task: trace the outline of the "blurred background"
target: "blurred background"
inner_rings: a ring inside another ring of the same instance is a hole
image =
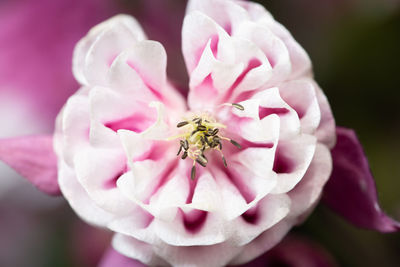
[[[400,0],[269,0],[260,2],[273,14],[276,19],[286,26],[307,51],[313,61],[315,77],[328,97],[338,125],[354,128],[363,144],[376,180],[381,207],[393,217],[400,220],[400,6]],[[168,72],[171,79],[183,93],[187,90],[187,78],[180,49],[180,33],[186,1],[180,0],[0,0],[0,137],[52,133],[55,116],[69,95],[73,94],[78,87],[71,74],[71,59],[74,45],[93,26],[117,13],[133,14],[140,22],[150,38],[162,42],[168,52]],[[96,266],[110,238],[109,233],[90,227],[78,219],[62,198],[53,198],[42,195],[28,183],[0,162],[0,266],[79,266]],[[382,234],[356,228],[349,224],[321,204],[305,224],[293,230],[292,235],[315,242],[341,266],[400,266],[400,234]]]

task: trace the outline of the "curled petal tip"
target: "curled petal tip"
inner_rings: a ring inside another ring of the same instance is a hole
[[[337,127],[337,145],[332,149],[333,163],[333,172],[324,190],[323,201],[333,210],[344,217],[353,224],[360,227],[383,232],[394,232],[400,230],[400,223],[386,215],[381,209],[378,203],[377,192],[375,182],[370,169],[368,161],[361,145],[354,131],[347,128]]]

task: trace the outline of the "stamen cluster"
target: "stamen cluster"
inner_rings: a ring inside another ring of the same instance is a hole
[[[213,149],[220,153],[224,166],[227,167],[227,163],[222,151],[222,140],[227,140],[240,149],[242,147],[237,142],[221,135],[220,132],[220,128],[226,128],[226,126],[215,121],[214,119],[207,115],[203,115],[201,116],[197,116],[190,120],[186,120],[178,123],[177,128],[186,127],[186,132],[176,137],[184,137],[180,141],[180,146],[177,155],[179,156],[183,150],[183,153],[181,157],[183,160],[188,157],[193,160],[193,165],[191,173],[191,179],[195,179],[196,173],[195,165],[197,163],[203,167],[207,167],[208,160],[204,153],[206,150]]]

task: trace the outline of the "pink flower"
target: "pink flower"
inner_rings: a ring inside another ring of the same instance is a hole
[[[314,206],[331,171],[331,159],[329,149],[335,142],[334,123],[326,98],[311,77],[311,66],[308,56],[283,27],[279,24],[259,5],[229,1],[190,1],[183,27],[183,51],[190,77],[190,88],[188,106],[166,79],[166,54],[161,44],[147,40],[141,28],[133,18],[121,14],[95,27],[76,46],[73,65],[74,75],[82,86],[81,90],[69,99],[57,120],[55,146],[58,159],[60,189],[75,211],[86,221],[109,228],[116,233],[113,242],[114,248],[122,254],[152,265],[171,264],[175,266],[198,265],[216,266],[245,263],[274,246],[292,226],[302,221]]]
[[[285,28],[281,25],[260,5],[243,1],[215,0],[193,0],[189,2],[182,32],[182,49],[190,79],[187,102],[168,81],[166,75],[166,53],[161,44],[148,40],[137,21],[127,15],[119,15],[95,27],[76,46],[73,62],[74,76],[83,87],[69,99],[58,117],[52,152],[51,137],[33,137],[26,139],[0,140],[0,158],[9,164],[47,193],[57,194],[59,188],[77,214],[87,222],[115,231],[113,246],[119,253],[150,265],[199,266],[216,266],[243,264],[255,258],[276,245],[294,225],[301,223],[315,207],[332,170],[331,149],[336,145],[335,123],[326,98],[312,77],[311,62],[306,53]],[[344,168],[342,161],[335,160],[336,173],[345,175],[332,181],[326,192],[333,192],[337,185],[349,185],[359,177],[367,180],[368,196],[376,194],[371,176],[365,175],[367,163],[355,136],[345,146],[357,152],[348,156],[360,159],[363,164]],[[393,232],[399,226],[379,210],[375,209],[376,220],[372,226],[357,206],[343,212],[333,196],[326,197],[340,213],[356,217],[362,226]],[[343,157],[345,134],[339,130],[339,143],[333,152],[338,157]],[[359,203],[377,206],[376,198],[361,195]],[[346,194],[344,200],[351,198],[351,194]],[[58,183],[54,178],[58,172]]]

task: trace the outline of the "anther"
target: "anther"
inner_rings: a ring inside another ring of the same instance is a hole
[[[191,136],[192,136],[200,130],[195,129],[197,130],[192,131],[190,135]]]
[[[208,162],[208,161],[203,155],[199,155],[196,159],[196,162],[200,164],[201,166],[206,167],[206,166]]]
[[[206,136],[205,139],[204,137],[206,144],[207,142],[207,145],[211,147],[212,142],[211,144],[209,140]]]
[[[196,170],[195,165],[193,165],[191,171],[191,179],[194,180],[196,176]]]
[[[217,147],[220,143],[220,138],[219,136],[215,136],[212,140],[213,140],[211,144],[212,149],[213,148]]]
[[[222,156],[223,163],[225,167],[227,167],[227,163],[225,158],[226,157]]]
[[[206,142],[205,139],[206,141],[206,137],[201,136],[200,139],[201,144],[204,146]]]
[[[197,130],[202,131],[206,131],[207,130],[206,126],[200,125],[197,127]]]
[[[189,148],[189,144],[187,140],[185,139],[183,143],[183,147],[185,150],[186,152]]]
[[[244,107],[241,105],[237,103],[232,103],[232,106],[238,109],[239,110],[244,111]]]
[[[182,144],[179,148],[177,155],[178,156],[182,150]]]
[[[216,128],[212,130],[210,134],[213,136],[214,136],[220,131],[218,130],[220,129]]]
[[[230,138],[230,142],[238,148],[241,149],[241,145],[235,141],[231,139]]]
[[[182,127],[188,124],[190,122],[184,121],[183,122],[179,122],[177,125],[178,128]]]
[[[189,144],[187,140],[180,140],[180,142],[181,148],[182,146],[185,151],[188,150],[189,146]]]

